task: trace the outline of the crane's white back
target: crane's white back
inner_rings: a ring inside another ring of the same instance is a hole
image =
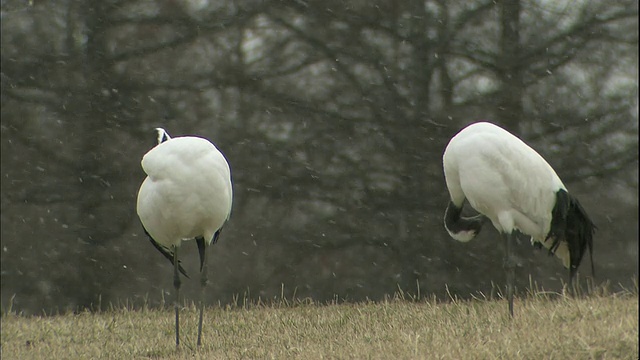
[[[229,165],[221,152],[208,140],[198,137],[173,137],[168,139],[150,150],[142,159],[142,167],[148,175],[139,190],[137,208],[138,214],[144,226],[155,241],[164,246],[180,245],[180,241],[202,236],[209,245],[214,235],[229,217],[232,205],[232,189]]]

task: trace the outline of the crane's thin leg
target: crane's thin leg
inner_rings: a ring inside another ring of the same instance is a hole
[[[176,347],[179,347],[179,292],[181,281],[179,275],[178,247],[173,245],[174,275],[174,279],[173,283],[175,291],[174,307],[175,311],[175,325],[176,343]]]
[[[198,249],[200,252],[200,310],[200,318],[198,321],[198,348],[202,343],[202,321],[204,317],[204,297],[205,289],[207,286],[207,269],[206,246],[204,239],[200,238],[201,239],[196,239],[198,242]]]
[[[514,289],[515,267],[515,262],[512,255],[512,245],[513,233],[504,234],[505,238],[505,253],[504,266],[506,271],[507,289],[507,297],[509,304],[509,312],[511,317],[513,317],[513,305]]]
[[[569,296],[574,296],[575,294],[575,289],[573,281],[573,278],[570,274],[568,285],[568,292]]]

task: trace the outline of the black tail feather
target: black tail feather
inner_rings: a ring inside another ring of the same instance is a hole
[[[143,225],[143,229],[145,233],[148,237],[155,248],[159,251],[170,261],[173,266],[174,264],[174,255],[172,251],[156,242]],[[189,277],[184,269],[181,265],[179,259],[178,262],[178,267],[180,272],[187,278],[189,278]]]
[[[222,226],[214,235],[212,242],[212,244],[216,244],[221,233],[222,230]]]
[[[577,199],[561,188],[556,194],[556,203],[552,212],[552,221],[550,230],[547,239],[553,237],[554,242],[550,249],[555,251],[561,241],[566,241],[569,249],[570,257],[570,280],[573,279],[582,261],[585,251],[589,250],[591,264],[592,276],[595,276],[595,272],[593,260],[593,237],[597,228]]]
[[[198,248],[200,261],[200,272],[202,272],[203,267],[205,258],[204,253],[206,249],[206,245],[203,237],[197,237],[196,239],[196,243]]]
[[[203,237],[198,237],[197,236],[196,241],[198,247],[200,262],[200,272],[202,272],[205,256],[204,258],[204,253],[206,249],[206,246],[205,241]],[[220,235],[222,228],[220,228],[214,235],[212,240],[212,244],[216,243]]]

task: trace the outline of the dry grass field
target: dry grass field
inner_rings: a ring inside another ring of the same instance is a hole
[[[506,301],[478,300],[442,302],[431,300],[404,299],[402,294],[389,301],[345,304],[315,304],[309,301],[278,301],[268,305],[261,304],[209,308],[205,315],[203,348],[195,350],[197,310],[193,305],[184,308],[181,314],[182,347],[176,351],[174,340],[174,319],[172,309],[156,310],[152,309],[132,310],[125,307],[106,312],[73,314],[43,317],[29,317],[17,315],[8,310],[2,314],[1,359],[638,359],[638,294],[636,290],[614,293],[601,293],[575,298],[539,292],[515,299],[515,319],[509,319]]]

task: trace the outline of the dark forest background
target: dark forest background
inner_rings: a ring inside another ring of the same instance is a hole
[[[577,195],[598,226],[595,243],[596,282],[631,287],[638,274],[638,1],[447,0],[296,0],[197,1],[193,0],[93,1],[1,0],[1,304],[29,314],[105,307],[112,303],[159,305],[172,291],[172,265],[145,238],[135,212],[135,197],[144,175],[139,161],[155,142],[154,127],[163,126],[172,136],[195,134],[210,138],[225,154],[231,166],[235,192],[233,212],[219,243],[210,249],[209,303],[228,303],[235,298],[310,297],[314,299],[377,300],[398,290],[447,298],[447,292],[464,297],[504,283],[501,241],[490,225],[471,244],[452,241],[441,224],[448,198],[440,156],[452,135],[471,122],[490,119],[522,137],[551,163],[571,192]],[[559,289],[568,272],[544,251],[533,251],[528,238],[521,236],[517,248],[517,287],[522,292],[531,280],[548,289]],[[193,241],[181,253],[186,269],[197,279],[197,250]],[[186,297],[196,298],[199,282],[185,281]],[[590,275],[587,259],[579,277]]]

